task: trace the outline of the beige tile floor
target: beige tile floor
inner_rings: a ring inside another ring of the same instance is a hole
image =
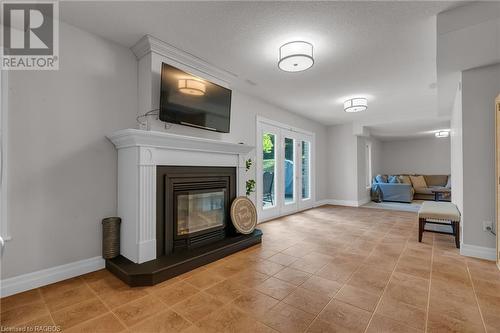
[[[500,332],[500,273],[493,263],[460,256],[451,236],[426,233],[422,244],[417,242],[417,221],[414,213],[330,206],[326,206],[259,225],[264,232],[263,243],[153,287],[131,288],[103,270],[2,299],[1,304],[1,323],[3,328],[57,325],[65,332],[286,332]]]

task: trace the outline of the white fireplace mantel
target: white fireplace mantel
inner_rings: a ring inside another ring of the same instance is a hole
[[[237,195],[245,195],[245,162],[247,155],[255,148],[251,146],[203,138],[184,136],[161,132],[132,129],[123,129],[115,132],[108,136],[118,150],[118,201],[117,214],[122,219],[121,232],[121,255],[136,263],[142,263],[156,258],[156,166],[224,166],[237,168]]]

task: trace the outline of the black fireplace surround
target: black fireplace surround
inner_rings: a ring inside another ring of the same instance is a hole
[[[224,238],[235,234],[235,230],[230,221],[229,214],[230,204],[236,196],[236,168],[226,167],[191,167],[169,166],[158,166],[157,171],[157,217],[156,222],[157,238],[157,256],[169,254],[198,247]],[[224,192],[223,206],[224,212],[224,220],[222,225],[191,233],[179,235],[178,224],[179,220],[178,207],[179,197],[203,193],[211,193],[216,192]]]
[[[262,232],[257,229],[250,235],[239,234],[233,226],[230,216],[230,206],[236,195],[237,168],[231,167],[166,166],[157,166],[156,187],[156,236],[157,258],[141,264],[137,264],[122,256],[106,260],[106,268],[122,280],[131,286],[140,286],[153,285],[201,266],[261,242]]]

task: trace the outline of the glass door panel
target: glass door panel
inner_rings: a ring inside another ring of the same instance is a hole
[[[306,141],[301,141],[301,181],[302,179],[301,188],[301,199],[310,199],[311,186],[310,179],[310,142]]]
[[[285,205],[291,204],[295,202],[295,149],[294,145],[296,141],[292,138],[284,137],[284,153],[283,168],[284,183],[283,181],[284,189],[284,199]]]
[[[279,164],[281,167],[281,172],[278,178],[280,183],[281,194],[279,192],[279,198],[280,214],[287,214],[292,213],[298,210],[298,205],[297,194],[299,193],[298,186],[299,181],[298,176],[299,172],[298,165],[300,163],[297,158],[299,150],[298,144],[300,142],[297,138],[297,133],[282,128],[280,132],[281,136],[281,156]]]
[[[276,135],[271,133],[264,132],[261,139],[262,141],[262,205],[263,209],[271,208],[276,206],[276,193],[275,189],[276,181]]]

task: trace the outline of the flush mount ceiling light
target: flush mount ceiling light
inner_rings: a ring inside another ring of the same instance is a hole
[[[297,72],[306,70],[313,66],[314,62],[313,55],[313,45],[307,42],[303,41],[294,41],[285,44],[280,47],[279,52],[279,61],[278,66],[281,70],[289,72]]]
[[[191,79],[179,79],[178,82],[178,88],[180,92],[191,95],[200,96],[204,95],[206,91],[206,87],[204,83],[197,80]]]
[[[350,113],[365,111],[367,108],[367,99],[365,98],[351,98],[353,99],[349,99],[344,102],[344,111]]]
[[[435,137],[440,138],[445,138],[449,136],[449,131],[437,131],[439,132],[435,132]]]

